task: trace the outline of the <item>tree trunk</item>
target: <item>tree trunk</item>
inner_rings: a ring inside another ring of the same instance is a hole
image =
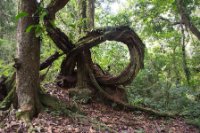
[[[87,24],[88,30],[92,30],[95,26],[94,25],[95,20],[94,22],[95,7],[95,0],[88,0],[87,5],[87,13],[88,23]]]
[[[19,11],[22,12],[22,11],[28,13],[28,16],[26,17],[21,18],[18,23],[17,34],[17,58],[15,64],[16,62],[16,89],[18,100],[18,104],[19,108],[18,113],[19,118],[25,121],[29,121],[32,117],[38,113],[40,109],[40,103],[38,98],[39,80],[40,50],[40,39],[35,37],[35,31],[33,30],[29,32],[30,33],[25,32],[28,26],[32,25],[36,25],[40,23],[39,22],[37,15],[36,17],[37,4],[36,0],[19,0]]]
[[[70,89],[69,91],[71,96],[75,96],[76,97],[78,102],[87,103],[91,97],[92,92],[89,87],[90,78],[89,80],[89,78],[87,69],[85,65],[86,61],[86,56],[90,56],[88,57],[91,58],[90,50],[85,50],[87,51],[82,51],[76,61],[77,61],[77,79],[76,88],[74,89]],[[88,8],[87,7],[88,0],[78,0],[79,6],[79,19],[82,19],[83,21],[82,25],[79,28],[79,36],[81,37],[88,29],[88,21],[89,19],[87,15],[88,12],[87,11]]]
[[[85,65],[85,56],[86,56],[84,52],[80,55],[83,55],[77,59],[77,85],[76,85],[79,89],[88,88],[87,83],[88,85],[88,80],[87,71]]]
[[[187,64],[186,53],[185,46],[186,48],[185,41],[185,36],[184,29],[183,25],[181,25],[182,39],[182,44],[181,49],[182,47],[182,59],[183,69],[185,74],[186,80],[189,86],[190,82],[190,72]]]
[[[78,58],[77,63],[77,87],[80,88],[88,88],[88,79],[89,81],[88,73],[86,69],[85,62],[86,62],[85,60],[85,56],[90,56],[91,59],[91,56],[89,55],[91,55],[89,50],[86,51],[82,51],[81,56]],[[87,4],[89,0],[82,0],[80,1],[79,2],[80,8],[80,12],[81,14],[79,15],[81,20],[82,19],[85,20],[85,21],[84,22],[82,26],[80,28],[82,32],[78,33],[81,35],[82,33],[85,34],[85,31],[88,30],[88,27],[87,27],[89,23],[89,21],[86,21],[87,20],[91,20],[91,19],[94,20],[93,18],[89,18],[88,14],[86,14],[92,11],[94,11],[94,9],[88,8],[88,4]],[[95,23],[92,21],[91,21],[91,23]],[[92,15],[91,17],[93,17]]]
[[[176,45],[173,49],[173,63],[175,75],[176,82],[176,86],[177,88],[180,83],[180,78],[179,73],[177,67],[176,53]]]
[[[3,33],[4,32],[0,31],[0,39],[3,39]]]

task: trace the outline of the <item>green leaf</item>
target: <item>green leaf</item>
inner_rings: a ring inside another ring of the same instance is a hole
[[[19,20],[20,18],[28,16],[28,13],[26,12],[21,11],[23,12],[18,13],[15,18],[17,19],[15,20]]]
[[[41,26],[39,25],[34,26],[36,27],[35,32],[36,37],[40,37],[42,35],[42,31],[43,31]]]
[[[74,29],[76,28],[76,24],[69,24],[70,27]]]
[[[31,25],[27,27],[25,32],[28,33],[36,26],[33,25]]]
[[[47,14],[48,14],[47,11],[43,11],[40,16],[40,18],[42,21]]]

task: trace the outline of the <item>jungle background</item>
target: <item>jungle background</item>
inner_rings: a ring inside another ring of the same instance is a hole
[[[144,67],[130,85],[126,86],[128,99],[129,103],[133,105],[138,105],[152,108],[156,110],[170,112],[177,112],[185,117],[187,121],[200,126],[200,46],[200,42],[196,36],[185,25],[181,23],[180,14],[177,9],[177,4],[175,0],[168,0],[166,1],[160,0],[96,0],[95,5],[95,27],[104,27],[124,25],[130,26],[140,37],[146,46],[145,51]],[[13,60],[15,55],[16,47],[17,8],[18,6],[16,1],[12,0],[0,0],[0,75],[10,76],[10,74],[14,71],[13,64]],[[110,72],[111,74],[116,75],[124,69],[129,62],[129,58],[128,49],[120,43],[107,41],[105,45],[99,45],[92,49],[92,57],[93,61],[98,63],[103,69]],[[77,28],[83,24],[83,20],[77,20],[78,4],[77,6],[76,0],[71,0],[68,5],[60,11],[56,16],[56,25],[68,34],[69,38],[75,43],[78,39],[76,35]],[[191,23],[197,27],[200,31],[200,1],[196,0],[184,0],[184,9],[190,18]],[[47,34],[42,32],[44,27],[40,26],[38,32],[38,36],[41,36],[43,41],[41,47],[41,62],[57,51],[59,51]],[[55,82],[56,76],[60,70],[60,66],[62,58],[56,60],[50,68],[42,84],[44,85],[48,83]],[[44,0],[43,6],[49,2],[48,0]],[[46,70],[41,72],[42,73],[46,73]]]

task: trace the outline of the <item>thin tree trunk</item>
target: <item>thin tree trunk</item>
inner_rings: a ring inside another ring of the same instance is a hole
[[[173,50],[173,62],[174,70],[176,78],[176,88],[180,83],[180,78],[179,73],[177,68],[176,57],[176,47],[174,47]]]
[[[86,12],[87,14],[87,0],[77,0],[79,7],[78,6],[79,10],[79,16],[78,14],[79,19],[82,19],[83,20],[81,25],[79,27],[79,33],[81,36],[81,33],[85,32],[85,31],[87,28],[87,20],[86,22],[87,17]]]
[[[181,45],[182,49],[182,58],[183,68],[185,75],[188,85],[190,84],[190,73],[189,69],[187,65],[186,53],[185,46],[186,48],[185,42],[185,38],[184,29],[183,25],[181,25],[182,39],[182,47]]]
[[[88,88],[88,82],[89,78],[86,70],[85,61],[85,56],[89,56],[88,55],[86,51],[83,51],[80,57],[78,58],[77,63],[77,87],[80,88]],[[86,31],[87,29],[87,23],[86,19],[88,19],[87,14],[87,0],[82,0],[80,1],[81,0],[77,1],[79,2],[80,8],[80,13],[79,17],[84,20],[82,26],[81,26],[79,31],[83,31],[79,33],[80,35]]]
[[[18,100],[18,104],[19,108],[18,113],[19,118],[24,119],[22,120],[28,121],[35,115],[39,112],[40,108],[40,105],[37,92],[38,92],[39,87],[39,83],[40,55],[40,42],[39,38],[37,38],[36,39],[34,30],[28,33],[25,32],[27,27],[31,25],[35,25],[39,23],[38,17],[36,16],[35,15],[37,8],[37,4],[36,0],[19,0],[19,9],[20,13],[22,11],[28,13],[28,16],[26,17],[21,18],[18,23],[17,34],[17,54],[16,65],[17,63],[16,72],[16,89]]]
[[[3,33],[4,32],[0,31],[0,39],[3,39]]]
[[[87,24],[88,30],[92,30],[94,27],[94,21],[95,7],[95,0],[88,0],[87,5],[87,13],[88,23]]]

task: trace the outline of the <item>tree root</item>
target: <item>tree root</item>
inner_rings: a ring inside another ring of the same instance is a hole
[[[57,98],[45,93],[41,93],[40,91],[39,96],[40,100],[43,106],[46,107],[47,107],[53,110],[59,110],[61,111],[68,116],[70,116],[74,113],[72,112],[80,112],[80,110],[75,106],[71,104],[67,104],[58,99]]]
[[[17,103],[16,96],[16,92],[15,81],[14,83],[15,79],[15,72],[11,77],[11,78],[6,80],[5,83],[5,89],[6,89],[8,93],[4,99],[2,99],[4,100],[0,102],[0,110],[7,110],[13,102],[14,104],[15,108]]]
[[[107,130],[114,133],[118,131],[116,131],[110,128],[105,124],[100,122],[97,120],[84,115],[83,112],[81,112],[79,108],[76,106],[72,104],[67,104],[52,96],[42,92],[40,92],[39,97],[43,106],[50,108],[54,110],[58,110],[59,111],[61,110],[63,114],[81,122],[82,122],[84,125],[85,121],[89,121],[94,127],[99,128],[99,127],[104,130]]]
[[[6,97],[4,99],[0,104],[0,110],[5,110],[9,109],[9,108],[14,100],[15,95],[15,91],[16,91],[15,87],[13,87]]]
[[[0,81],[0,87],[5,90],[7,94],[2,96],[4,97],[2,98],[5,98],[1,101],[0,102],[0,110],[6,110],[10,107],[14,100],[14,106],[17,107],[16,90],[15,86],[16,72],[14,72],[10,78],[4,77],[2,78],[1,76]],[[56,52],[48,58],[43,62],[40,65],[40,70],[43,70],[50,66],[53,62],[61,56],[64,55],[57,52]]]
[[[53,96],[50,95],[44,92],[43,92],[41,88],[38,89],[39,96],[39,100],[42,106],[42,109],[46,108],[50,108],[52,110],[59,111],[66,116],[73,118],[77,117],[76,115],[80,114],[79,115],[83,114],[78,107],[74,105],[71,103],[65,103],[62,101]],[[4,98],[2,102],[0,102],[0,110],[4,111],[8,110],[11,106],[11,104],[18,104],[16,103],[15,103],[16,93],[16,87],[12,86],[14,87],[9,91],[8,95]],[[29,112],[31,112],[28,110],[26,111],[20,111],[16,113],[16,117],[21,119],[25,122],[30,122]],[[16,107],[16,105],[13,106]]]
[[[125,109],[133,111],[137,110],[145,112],[149,114],[155,115],[161,117],[169,117],[173,118],[178,114],[167,113],[161,112],[148,108],[138,106],[134,105],[131,105],[121,100],[115,98],[110,95],[100,86],[95,78],[94,74],[93,74],[91,69],[88,63],[86,63],[86,65],[88,69],[89,73],[89,77],[90,77],[92,83],[103,96],[109,100],[110,100],[115,103],[119,106],[124,108]]]
[[[84,115],[83,114],[77,106],[71,104],[67,104],[61,101],[55,97],[52,96],[43,92],[41,88],[40,87],[39,95],[40,101],[43,106],[43,107],[47,107],[53,110],[60,111],[66,116],[68,116],[79,121],[84,123],[86,120],[90,122],[93,126],[97,128],[97,127],[101,127],[101,129],[107,130],[112,132],[116,132],[116,131],[108,127],[104,124],[100,122],[97,120],[91,118]],[[14,99],[16,89],[13,87],[10,91],[6,97],[0,104],[0,110],[8,110],[11,105]],[[22,113],[24,117],[25,116],[24,119],[28,119],[29,117],[27,116],[26,118],[26,114],[24,115],[25,112],[20,112],[15,115],[19,118]],[[27,121],[31,121],[29,120],[24,120]]]

